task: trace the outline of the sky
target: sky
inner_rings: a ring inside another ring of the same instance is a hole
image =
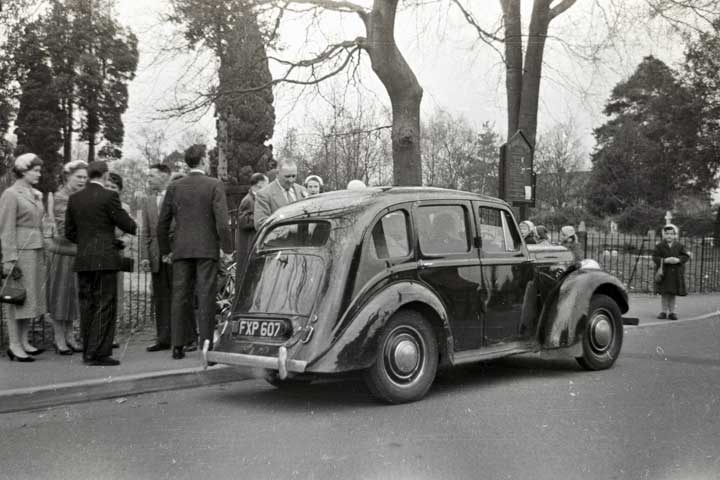
[[[682,44],[660,25],[629,20],[632,8],[642,8],[643,0],[624,0],[629,7],[614,14],[601,7],[603,0],[581,0],[564,14],[553,21],[547,46],[541,93],[539,132],[556,124],[572,120],[587,152],[593,147],[592,130],[603,122],[602,108],[613,86],[631,73],[644,56],[653,54],[673,66],[682,59]],[[424,90],[422,114],[425,120],[437,109],[466,117],[472,125],[479,126],[486,121],[494,122],[497,130],[503,134],[506,126],[504,75],[500,57],[492,48],[479,42],[473,30],[445,0],[437,5],[426,5],[419,9],[405,9],[399,13],[396,25],[397,42]],[[188,63],[197,53],[182,49],[171,59],[161,51],[162,45],[180,47],[176,30],[160,19],[169,9],[165,0],[118,0],[116,10],[120,22],[131,29],[139,38],[140,62],[136,78],[130,86],[130,106],[124,117],[126,128],[125,154],[136,155],[148,129],[164,132],[169,149],[183,143],[188,135],[203,135],[210,144],[214,143],[215,131],[212,110],[200,118],[168,119],[159,110],[169,106],[178,95],[200,88],[212,69],[188,70]],[[310,23],[307,15],[285,15],[280,32],[281,56],[290,60],[317,53],[327,42],[351,39],[363,34],[362,25],[355,15],[329,13],[316,23]],[[277,145],[289,128],[296,128],[302,134],[308,125],[307,119],[324,114],[329,106],[325,101],[331,89],[329,84],[318,89],[306,89],[311,95],[300,96],[298,88],[281,85],[274,89],[277,121],[273,143]],[[364,54],[357,73],[362,79],[363,102],[377,103],[378,108],[387,108],[390,103],[382,86],[372,73],[368,56]],[[473,12],[484,27],[494,30],[499,24],[500,12],[497,0],[472,0]],[[270,65],[274,75],[280,72],[276,65]],[[335,84],[342,84],[346,77],[339,77]],[[595,58],[593,63],[581,57]]]

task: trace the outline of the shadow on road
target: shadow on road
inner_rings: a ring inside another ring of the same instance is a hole
[[[236,405],[266,413],[268,409],[279,409],[289,413],[298,412],[307,412],[309,406],[316,410],[337,411],[350,410],[368,406],[380,406],[384,405],[374,398],[364,384],[359,373],[323,378],[308,385],[299,385],[280,389],[273,387],[261,380],[248,381],[225,386],[215,401]],[[441,393],[446,394],[461,390],[476,389],[480,392],[484,388],[506,384],[511,384],[532,378],[553,378],[576,375],[582,370],[573,359],[545,359],[529,356],[523,356],[467,365],[441,371],[436,378],[435,382],[428,395]]]

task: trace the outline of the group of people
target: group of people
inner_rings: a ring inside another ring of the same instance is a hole
[[[119,175],[109,171],[106,163],[74,161],[64,164],[62,186],[48,198],[46,213],[42,193],[35,188],[40,180],[43,162],[37,155],[31,153],[18,156],[14,164],[16,182],[4,191],[0,200],[0,244],[2,248],[3,287],[10,282],[20,284],[27,294],[22,305],[8,304],[8,358],[28,363],[45,350],[31,346],[29,335],[32,319],[42,317],[52,321],[54,336],[53,346],[56,354],[67,355],[82,352],[84,364],[110,366],[120,364],[113,356],[118,305],[122,305],[123,250],[138,229],[128,207],[119,200],[124,183]],[[140,270],[151,273],[153,306],[157,337],[147,351],[172,350],[172,358],[180,359],[207,340],[212,343],[219,264],[221,257],[228,261],[233,250],[237,251],[237,271],[241,272],[256,231],[273,212],[284,205],[321,192],[324,182],[316,175],[307,176],[303,185],[296,184],[297,166],[291,161],[280,162],[273,182],[263,173],[252,174],[250,190],[238,209],[238,232],[236,246],[232,245],[227,200],[222,182],[206,175],[207,155],[204,145],[194,145],[185,152],[185,161],[189,169],[188,175],[175,175],[166,164],[150,165],[148,177],[149,194],[141,201]],[[74,333],[79,322],[80,343]]]
[[[547,228],[541,225],[536,226],[529,220],[521,221],[519,225],[520,232],[526,244],[552,245]],[[575,261],[583,260],[583,250],[574,226],[563,226],[560,230],[560,244],[565,247],[573,254]]]
[[[113,365],[119,363],[111,357],[114,340],[118,285],[118,273],[121,269],[121,252],[125,245],[121,233],[136,234],[137,225],[120,201],[117,190],[123,188],[120,176],[110,176],[106,162],[68,162],[63,168],[63,185],[49,201],[49,211],[46,215],[41,192],[34,188],[40,180],[43,162],[36,154],[28,153],[16,157],[13,170],[17,178],[15,183],[4,191],[0,199],[0,242],[2,247],[3,287],[12,279],[20,284],[27,295],[20,305],[8,305],[7,317],[9,344],[7,354],[10,360],[32,362],[35,356],[45,351],[30,344],[29,335],[31,320],[41,316],[48,316],[53,323],[55,352],[64,356],[83,351],[85,363],[93,365]],[[73,323],[79,318],[82,346],[75,341]]]
[[[27,294],[21,304],[7,304],[9,348],[6,353],[11,361],[32,362],[43,350],[30,345],[29,334],[31,319],[43,316],[53,323],[55,352],[64,356],[81,351],[85,365],[117,366],[120,362],[112,357],[119,295],[122,291],[120,272],[126,268],[122,253],[132,235],[137,235],[137,225],[118,195],[123,186],[122,177],[109,171],[106,162],[69,162],[63,166],[63,186],[49,198],[46,213],[41,192],[35,188],[40,180],[43,162],[37,155],[29,153],[16,158],[13,170],[18,180],[0,196],[0,242],[2,249],[3,289],[11,282],[18,283]],[[212,337],[211,327],[214,316],[214,302],[220,247],[229,256],[231,251],[227,205],[222,182],[205,175],[206,153],[203,145],[189,148],[185,157],[190,173],[173,182],[169,167],[160,164],[151,166],[148,183],[155,195],[146,199],[142,206],[141,268],[152,273],[158,342],[147,350],[154,351],[173,347],[173,358],[183,358],[186,346]],[[81,345],[75,340],[73,322],[79,320]]]

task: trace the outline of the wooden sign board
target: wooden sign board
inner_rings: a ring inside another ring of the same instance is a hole
[[[513,205],[535,206],[535,194],[536,186],[533,161],[533,151],[532,147],[522,132],[518,130],[511,138],[509,142],[502,146],[500,152],[499,181],[499,197]]]

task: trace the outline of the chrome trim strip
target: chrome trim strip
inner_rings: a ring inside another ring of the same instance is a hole
[[[279,370],[279,357],[269,357],[225,352],[215,351],[208,351],[206,355],[206,361],[210,361],[225,364],[241,366],[254,367],[262,368],[272,370]],[[307,365],[307,361],[288,359],[286,362],[287,371],[301,373],[305,371]]]

